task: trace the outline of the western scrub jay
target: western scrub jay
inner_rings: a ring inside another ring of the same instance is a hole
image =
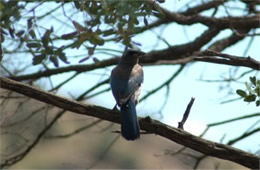
[[[139,126],[136,113],[136,109],[135,107],[138,102],[138,98],[140,94],[140,87],[143,82],[143,72],[142,68],[138,63],[140,56],[146,54],[142,52],[130,49],[132,50],[126,50],[120,60],[117,66],[113,69],[111,74],[110,81],[112,92],[117,104],[120,108],[121,132],[122,136],[127,140],[134,140],[140,137]]]

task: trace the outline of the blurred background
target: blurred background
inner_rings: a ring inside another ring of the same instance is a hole
[[[122,1],[118,0],[49,2],[45,1],[34,2],[12,1],[0,1],[1,31],[1,44],[2,60],[0,64],[0,75],[24,82],[55,94],[89,104],[99,105],[111,109],[115,104],[108,81],[112,69],[116,63],[104,63],[121,56],[126,47],[139,49],[147,53],[169,49],[174,46],[192,43],[206,31],[212,29],[200,23],[186,24],[173,21],[165,21],[162,9],[185,16],[201,15],[207,17],[247,17],[259,15],[259,2],[234,0],[220,1],[189,1],[185,0],[157,1]],[[7,90],[1,89],[0,93],[1,109],[1,164],[11,158],[16,158],[11,161],[10,169],[36,169],[40,168],[49,169],[100,169],[199,169],[244,169],[246,168],[231,162],[213,158],[184,147],[154,134],[141,135],[141,139],[133,142],[124,141],[120,134],[113,132],[120,129],[120,125],[90,117],[79,115],[65,111]],[[256,94],[259,87],[259,71],[251,68],[205,62],[191,61],[183,64],[177,61],[185,57],[196,56],[196,52],[204,51],[219,43],[224,46],[221,52],[236,56],[251,57],[259,61],[259,28],[234,29],[229,27],[223,29],[200,48],[190,53],[170,58],[169,63],[159,58],[157,62],[141,62],[145,74],[140,103],[137,106],[138,117],[144,117],[148,116],[176,128],[191,97],[196,97],[185,127],[186,131],[213,141],[231,145],[242,150],[258,155],[260,150],[259,133],[260,113],[257,104],[260,97],[256,95],[255,100],[245,100],[248,96]],[[48,126],[58,115],[62,115],[52,126]],[[235,93],[238,89],[245,92],[245,96]],[[172,64],[170,60],[177,62]],[[27,151],[33,145],[32,149]]]

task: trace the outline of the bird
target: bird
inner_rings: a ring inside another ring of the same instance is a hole
[[[120,108],[121,134],[127,140],[135,140],[140,137],[140,133],[136,110],[136,105],[139,101],[138,100],[141,90],[141,85],[144,80],[144,75],[142,67],[139,64],[139,57],[146,54],[144,52],[137,50],[131,49],[127,49],[122,56],[119,61],[116,67],[112,70],[110,78],[110,83],[113,95],[116,101],[115,109],[118,105]]]

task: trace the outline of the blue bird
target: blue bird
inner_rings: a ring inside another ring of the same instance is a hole
[[[110,81],[112,92],[117,104],[120,108],[121,132],[122,136],[127,140],[134,140],[140,137],[139,124],[137,118],[135,105],[138,103],[138,98],[140,94],[140,87],[143,82],[143,72],[142,68],[138,63],[140,56],[146,54],[142,52],[130,49],[132,50],[126,50],[122,57],[121,57],[119,62],[117,66],[113,69],[111,74]]]

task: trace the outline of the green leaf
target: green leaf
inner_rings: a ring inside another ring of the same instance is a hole
[[[37,65],[41,63],[46,57],[46,55],[42,54],[38,55],[35,55],[33,59],[33,65]]]
[[[256,105],[257,107],[260,106],[260,99],[256,101]]]
[[[79,39],[77,40],[70,45],[72,49],[73,48],[79,48],[83,42],[84,41],[82,41]]]
[[[95,48],[94,47],[90,47],[89,46],[88,51],[89,56],[93,55],[95,50]]]
[[[76,31],[71,33],[61,35],[61,38],[65,40],[72,39],[77,35],[77,32]]]
[[[103,45],[105,41],[103,40],[105,39],[103,39],[96,33],[89,39],[90,43],[91,43],[95,45]]]
[[[36,34],[35,34],[34,30],[31,29],[29,32],[29,34],[34,40],[36,38]]]
[[[29,42],[31,43],[27,43],[26,46],[30,48],[37,48],[41,47],[41,44],[36,42]]]
[[[24,33],[26,31],[22,30],[20,32],[19,30],[16,34],[16,36],[21,37]]]
[[[252,94],[250,95],[245,97],[244,100],[244,101],[248,102],[252,102],[255,101],[256,97],[256,95]]]
[[[89,38],[93,35],[92,34],[91,32],[84,32],[80,34],[78,38],[75,42],[71,44],[71,48],[79,48],[81,45],[83,43]]]
[[[76,21],[72,21],[73,24],[75,28],[78,32],[84,32],[88,31],[88,30],[77,22]]]
[[[69,64],[71,63],[67,61],[67,58],[64,52],[62,52],[58,54],[59,59],[61,59],[64,63]]]
[[[49,42],[50,42],[50,35],[53,31],[53,27],[51,27],[51,29],[46,30],[42,38],[42,42],[45,48],[47,47]]]
[[[256,86],[256,77],[255,76],[253,77],[249,77],[251,83]]]
[[[240,89],[236,90],[236,93],[242,97],[247,97],[247,93],[244,91]]]
[[[45,47],[45,53],[48,54],[53,54],[54,53],[53,48],[54,47],[46,46]]]
[[[52,55],[51,57],[50,55],[50,60],[54,65],[55,67],[59,67],[59,63],[57,57]]]
[[[73,1],[76,8],[79,9],[80,9],[80,3],[77,1]]]
[[[109,29],[109,30],[104,31],[103,34],[104,37],[114,34],[115,31],[113,29]]]
[[[14,35],[15,29],[10,27],[8,29],[9,33],[13,39],[14,37],[15,39]]]
[[[135,25],[138,25],[139,23],[139,22],[136,16],[134,19],[135,20],[133,20]]]
[[[148,22],[145,16],[144,17],[144,22],[145,26],[148,26]]]

